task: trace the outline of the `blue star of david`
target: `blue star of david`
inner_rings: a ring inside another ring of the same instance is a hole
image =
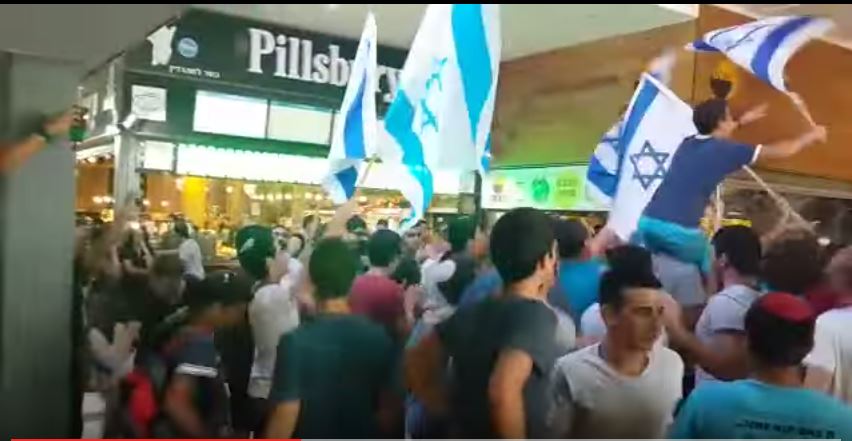
[[[634,171],[633,178],[639,181],[644,190],[648,190],[654,183],[657,179],[662,180],[666,175],[665,163],[669,156],[669,153],[656,152],[650,142],[646,141],[638,153],[630,155],[630,160],[633,166]],[[643,173],[639,166],[640,162],[643,158],[649,158],[654,164],[654,169],[652,173]]]
[[[423,119],[420,129],[421,135],[427,127],[432,127],[437,133],[438,129],[438,124],[435,113],[428,107],[427,99],[432,90],[432,86],[437,84],[437,91],[442,92],[442,84],[441,79],[443,68],[448,60],[447,56],[443,58],[433,60],[432,72],[427,79],[425,85],[426,94],[420,99],[419,104]]]

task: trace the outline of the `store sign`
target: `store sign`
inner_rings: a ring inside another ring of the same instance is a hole
[[[341,99],[348,80],[351,62],[357,50],[357,41],[276,26],[203,11],[193,10],[173,24],[163,26],[152,33],[142,45],[127,53],[127,67],[134,71],[164,73],[174,76],[274,88],[281,91],[290,90],[308,94],[318,94]],[[380,47],[378,52],[379,64],[377,71],[378,82],[376,91],[380,102],[389,103],[397,89],[399,73],[405,58],[405,51]]]
[[[522,168],[516,169],[495,169],[488,172],[483,179],[482,190],[482,207],[489,209],[510,209],[520,207],[532,207],[545,210],[584,211],[607,211],[606,207],[590,199],[586,194],[586,166],[560,166],[556,167]]]

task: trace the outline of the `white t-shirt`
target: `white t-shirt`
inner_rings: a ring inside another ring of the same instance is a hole
[[[601,355],[601,344],[595,344],[562,357],[557,361],[553,386],[554,404],[548,419],[555,438],[644,439],[664,438],[667,430],[673,420],[673,412],[682,395],[683,362],[677,353],[667,348],[656,346],[648,353],[649,361],[643,373],[636,377],[627,377],[614,370]]]
[[[814,346],[811,353],[805,358],[804,363],[809,366],[818,367],[834,374],[830,391],[832,395],[852,406],[852,352],[852,306],[844,308],[831,310],[820,315],[816,322],[814,341]]]
[[[255,345],[254,358],[248,388],[249,396],[257,398],[268,398],[273,376],[278,344],[282,335],[295,329],[300,322],[297,302],[291,291],[280,284],[267,284],[257,289],[249,306],[248,312]]]
[[[205,275],[205,271],[203,265],[203,260],[201,250],[197,242],[194,239],[188,238],[182,241],[178,249],[178,254],[184,269],[184,274],[188,274],[193,276],[200,280],[204,279]]]
[[[724,332],[745,332],[745,316],[751,304],[761,296],[759,292],[745,285],[731,285],[711,297],[696,324],[695,333],[698,340],[705,345],[712,345],[716,334]],[[718,381],[715,377],[704,371],[699,365],[696,369],[696,386],[704,381]]]

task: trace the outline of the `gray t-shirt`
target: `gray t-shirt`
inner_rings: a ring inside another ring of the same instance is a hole
[[[683,262],[665,254],[655,254],[652,256],[654,270],[664,289],[668,293],[683,307],[691,307],[703,305],[706,301],[706,296],[699,268],[694,264]]]
[[[561,358],[557,361],[552,382],[553,402],[548,419],[551,435],[557,438],[649,439],[665,437],[666,432],[673,419],[673,412],[682,395],[683,362],[677,353],[665,347],[657,346],[649,353],[649,362],[644,372],[636,377],[627,377],[614,370],[601,356],[599,343],[582,349]]]
[[[696,337],[705,345],[712,345],[714,336],[718,333],[727,332],[745,332],[744,322],[746,313],[753,302],[761,296],[759,292],[745,285],[731,285],[710,298],[697,323],[695,329]],[[696,371],[696,385],[703,381],[717,381],[713,376],[698,367]]]

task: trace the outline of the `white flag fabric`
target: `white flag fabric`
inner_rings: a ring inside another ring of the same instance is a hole
[[[485,4],[431,4],[426,10],[401,74],[399,89],[385,117],[385,127],[391,139],[390,145],[381,147],[379,154],[383,161],[401,163],[407,168],[399,183],[401,192],[412,205],[412,217],[405,222],[404,228],[422,218],[432,199],[432,169],[450,169],[462,171],[483,170],[487,165],[490,152],[490,135],[498,76],[501,47],[499,20],[499,5]]]
[[[377,123],[375,96],[377,57],[377,31],[375,19],[372,13],[368,13],[355,58],[353,62],[343,101],[338,116],[339,120],[334,129],[329,155],[329,172],[323,184],[334,202],[340,204],[351,198],[354,193],[360,170],[365,159],[376,155]]]
[[[589,197],[605,206],[610,206],[615,195],[618,184],[618,169],[623,156],[623,149],[619,143],[623,129],[625,116],[623,114],[606,132],[596,147],[590,160],[587,172],[587,181],[586,192]],[[666,85],[670,84],[673,68],[677,58],[674,50],[667,50],[650,62],[648,66],[648,73],[652,76]]]
[[[672,158],[684,139],[697,133],[692,119],[692,108],[663,84],[650,75],[644,73],[625,115],[624,124],[619,143],[623,151],[618,166],[618,181],[607,226],[626,242],[636,230],[643,212],[668,172]]]
[[[687,49],[702,52],[721,52],[738,65],[751,72],[759,78],[781,91],[788,92],[784,79],[784,69],[787,62],[798,49],[812,39],[823,35],[834,26],[829,19],[807,16],[783,16],[781,17],[769,17],[744,24],[716,30],[709,32],[699,39],[687,45]]]

